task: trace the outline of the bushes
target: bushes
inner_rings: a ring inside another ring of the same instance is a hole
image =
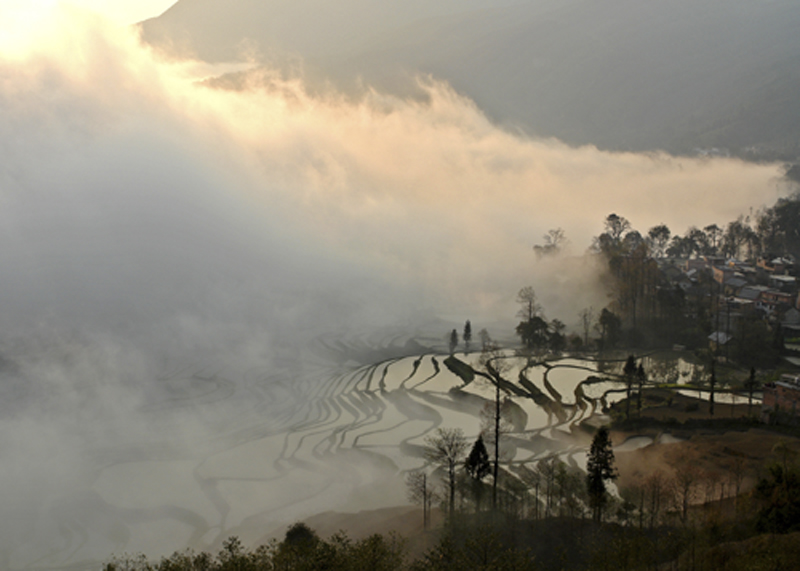
[[[299,523],[290,527],[283,542],[275,542],[250,550],[245,549],[238,538],[232,537],[225,541],[216,557],[204,552],[197,553],[192,551],[178,552],[158,563],[149,563],[143,555],[117,557],[105,564],[102,571],[396,571],[404,568],[405,549],[401,540],[391,534],[387,539],[378,533],[354,542],[343,533],[336,534],[327,541],[321,540],[306,524]]]

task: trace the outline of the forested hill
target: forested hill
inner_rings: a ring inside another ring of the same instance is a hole
[[[254,47],[271,62],[302,57],[309,69],[320,70],[341,87],[351,85],[357,76],[381,88],[395,90],[415,72],[431,73],[470,97],[494,119],[540,136],[553,136],[574,144],[594,144],[602,148],[624,150],[660,150],[688,154],[717,147],[748,158],[796,159],[800,154],[800,45],[800,4],[794,0],[674,0],[655,2],[632,0],[439,1],[355,0],[182,0],[160,17],[142,23],[146,41],[214,61],[231,60]]]

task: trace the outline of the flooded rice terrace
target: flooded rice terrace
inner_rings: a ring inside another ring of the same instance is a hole
[[[378,340],[345,340],[332,336],[318,337],[301,366],[250,372],[242,378],[227,378],[224,372],[187,367],[158,378],[158,391],[140,413],[166,437],[153,437],[113,449],[84,450],[82,478],[75,485],[42,498],[33,513],[25,513],[23,529],[16,528],[4,541],[5,568],[95,568],[96,562],[115,554],[143,552],[154,558],[185,548],[212,549],[234,534],[250,545],[265,540],[295,521],[327,510],[350,511],[406,505],[405,474],[424,465],[424,440],[439,428],[461,428],[472,443],[494,406],[495,386],[480,375],[467,383],[444,364],[448,355],[408,336],[394,335]],[[510,432],[503,443],[503,458],[517,469],[554,455],[571,465],[584,468],[587,450],[569,443],[571,428],[625,395],[625,384],[613,378],[623,363],[605,363],[608,375],[599,376],[597,363],[570,357],[532,366],[509,350],[498,355],[503,364],[505,411]],[[182,429],[174,419],[189,415],[214,418],[213,430],[182,450],[168,434]],[[455,357],[481,371],[480,352],[456,352]]]

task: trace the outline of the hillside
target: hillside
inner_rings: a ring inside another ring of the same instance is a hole
[[[308,70],[317,70],[343,88],[351,87],[357,78],[392,92],[408,88],[410,75],[431,73],[475,100],[491,118],[539,136],[556,137],[572,144],[593,144],[602,148],[622,150],[663,149],[680,154],[715,147],[753,158],[795,158],[800,152],[797,135],[800,119],[795,111],[800,97],[800,5],[784,0],[766,2],[707,0],[677,0],[655,3],[620,0],[599,3],[586,0],[488,3],[484,1],[427,3],[321,2],[182,0],[159,18],[142,23],[146,41],[213,61],[236,59],[237,55],[258,53],[271,63],[302,58]]]

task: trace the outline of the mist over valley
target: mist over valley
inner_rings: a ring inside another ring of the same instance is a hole
[[[509,379],[518,379],[525,360],[515,358],[518,290],[531,285],[548,317],[562,320],[569,333],[581,333],[579,310],[609,304],[604,262],[587,251],[610,213],[617,211],[643,230],[665,222],[675,233],[756,214],[795,191],[783,163],[691,154],[693,148],[759,149],[753,157],[784,160],[796,156],[793,99],[799,10],[785,2],[675,3],[675,17],[625,1],[589,8],[586,2],[296,3],[181,1],[160,17],[123,30],[92,13],[62,5],[23,22],[8,17],[0,28],[0,85],[0,210],[3,238],[0,242],[0,487],[0,567],[7,569],[93,569],[113,554],[143,552],[156,558],[186,547],[215,550],[232,534],[252,545],[318,512],[369,510],[406,505],[406,473],[425,465],[424,440],[438,428],[461,427],[471,440],[479,435],[481,409],[495,397],[490,382],[466,380],[446,364],[449,333],[470,319],[476,333],[471,350],[459,344],[458,359],[481,370],[478,330],[484,329],[509,352]],[[623,396],[618,382],[577,389],[600,366],[576,356],[551,373],[537,366],[512,399],[518,433],[507,454],[523,463],[554,454],[578,469],[585,463],[586,443],[571,439],[574,428]],[[569,238],[560,256],[537,256],[532,247],[557,226]],[[657,35],[646,31],[643,18],[660,24]],[[623,39],[615,26],[642,32]],[[733,45],[721,40],[742,24]],[[642,83],[629,89],[624,69]],[[678,30],[690,30],[693,41],[682,41]]]

